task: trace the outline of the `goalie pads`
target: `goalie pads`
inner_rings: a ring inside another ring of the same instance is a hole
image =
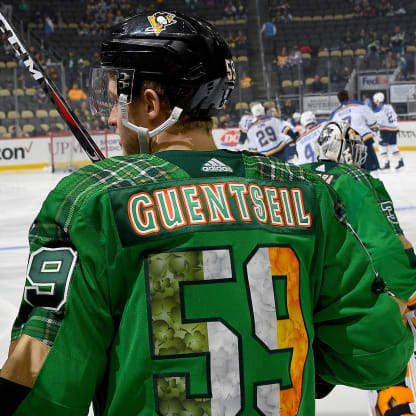
[[[407,387],[409,376],[409,366],[408,369],[408,373],[404,382],[378,391],[369,391],[369,416],[414,416],[416,413],[414,413],[415,408],[414,397],[411,388]]]
[[[414,402],[412,391],[402,383],[402,385],[391,386],[391,387],[378,391],[377,406],[378,410],[381,416],[410,416],[413,414],[410,408],[410,403]]]

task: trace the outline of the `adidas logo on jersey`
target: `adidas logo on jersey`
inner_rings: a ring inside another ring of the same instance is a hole
[[[202,171],[207,172],[233,172],[233,169],[219,160],[215,158],[211,158],[208,162],[204,163],[201,169]]]

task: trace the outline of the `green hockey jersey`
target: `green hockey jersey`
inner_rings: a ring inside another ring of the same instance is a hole
[[[357,239],[346,229],[343,209],[332,189],[317,175],[263,156],[219,150],[210,152],[169,151],[155,154],[112,158],[85,167],[63,179],[49,195],[30,230],[30,257],[22,304],[11,335],[13,343],[29,336],[51,346],[31,391],[17,409],[15,415],[84,416],[93,399],[95,415],[139,416],[315,415],[314,392],[315,370],[328,382],[369,389],[386,387],[402,380],[413,348],[413,337],[401,321],[398,306],[390,296],[373,289],[378,285],[368,258]]]
[[[410,268],[408,258],[400,241],[396,236],[403,234],[394,211],[393,204],[390,197],[381,181],[371,176],[368,171],[346,164],[342,164],[330,161],[322,161],[304,165],[303,167],[311,170],[318,174],[329,184],[334,188],[340,197],[345,207],[348,221],[356,231],[370,253],[376,268],[392,292],[398,297],[404,299],[409,299],[416,289],[416,272]]]

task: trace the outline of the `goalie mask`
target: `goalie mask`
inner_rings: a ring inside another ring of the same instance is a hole
[[[367,155],[367,149],[359,134],[346,122],[340,121],[329,121],[324,127],[319,137],[316,142],[316,152],[318,156],[318,160],[330,160],[336,162],[350,164],[359,167],[365,162]]]
[[[168,128],[177,121],[182,112],[193,119],[208,119],[215,110],[223,107],[234,87],[236,77],[236,73],[230,50],[226,42],[212,25],[202,19],[187,16],[173,12],[156,12],[152,13],[141,13],[125,20],[112,28],[108,37],[103,41],[101,49],[101,67],[90,70],[90,103],[92,111],[108,117],[118,96],[123,124],[139,133],[139,141],[153,136]],[[127,106],[140,91],[143,80],[157,81],[165,87],[167,98],[172,109],[171,117],[161,126],[153,131],[146,133],[143,127],[136,126],[128,121]],[[117,97],[110,97],[108,91],[109,82],[116,82],[117,90]]]

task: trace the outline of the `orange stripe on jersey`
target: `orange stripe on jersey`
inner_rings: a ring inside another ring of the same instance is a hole
[[[372,138],[373,138],[373,134],[371,133],[367,133],[366,135],[362,137],[363,141],[366,141]]]
[[[285,147],[286,143],[282,143],[278,148],[273,150],[274,151],[268,152],[263,153],[268,156],[272,155],[280,151]]]
[[[322,122],[318,124],[306,131],[301,135],[297,138],[296,142],[300,141],[303,137],[312,132],[318,128],[324,123]]]
[[[336,114],[336,113],[349,107],[356,106],[360,106],[364,104],[356,103],[352,103],[342,106],[337,110],[336,110],[334,114]]]
[[[249,129],[254,126],[263,122],[272,118],[271,116],[266,116],[259,119],[251,124],[250,123]]]
[[[299,261],[292,249],[288,247],[273,247],[269,249],[269,254],[272,276],[286,276],[287,280],[287,305],[288,317],[285,319],[277,319],[277,333],[278,349],[293,348],[293,354],[290,366],[290,372],[292,383],[292,387],[288,389],[280,391],[280,396],[281,416],[288,416],[297,415],[299,408],[302,395],[303,374],[305,362],[308,354],[309,342],[308,335],[306,330],[300,302],[300,278]]]
[[[389,131],[396,132],[400,129],[396,128],[382,127],[380,127],[380,131]]]

